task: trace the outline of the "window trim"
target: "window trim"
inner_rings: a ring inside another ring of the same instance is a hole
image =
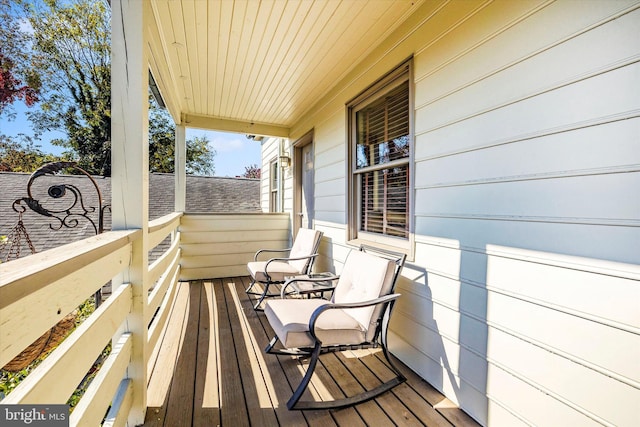
[[[269,212],[281,212],[280,190],[281,186],[280,182],[281,180],[281,171],[279,170],[280,166],[277,156],[270,160],[269,165]],[[277,172],[277,176],[275,186],[274,185],[273,173],[275,170]],[[275,202],[274,199],[274,193],[275,195]]]
[[[346,236],[347,244],[357,246],[363,243],[375,246],[405,252],[410,260],[414,259],[415,241],[414,225],[415,219],[415,161],[414,100],[413,59],[409,58],[373,84],[346,104],[347,142],[346,146],[347,170],[347,219]],[[410,151],[408,159],[400,159],[380,165],[372,165],[365,168],[357,169],[356,164],[356,144],[357,138],[356,113],[367,106],[379,100],[388,93],[396,89],[407,81],[409,88],[409,137]],[[386,169],[390,167],[407,164],[409,178],[408,199],[408,238],[402,238],[361,231],[359,227],[360,207],[359,190],[357,184],[357,175],[369,171]]]

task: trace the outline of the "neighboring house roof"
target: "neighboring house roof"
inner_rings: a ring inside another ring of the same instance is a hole
[[[255,212],[261,212],[260,203],[260,179],[187,176],[186,183],[186,211],[193,213]],[[69,217],[68,223],[77,218],[77,226],[71,228],[63,227],[59,230],[52,230],[50,226],[59,227],[60,221],[43,216],[27,208],[23,215],[23,223],[36,251],[39,252],[81,239],[95,235],[94,228],[88,220],[77,216]],[[98,206],[97,194],[89,179],[81,175],[47,175],[35,179],[32,189],[32,197],[49,210],[66,210],[73,204],[74,198],[72,191],[68,190],[64,198],[54,199],[46,195],[50,186],[62,184],[78,188],[82,195],[82,201],[87,209]],[[17,224],[18,214],[11,208],[14,201],[27,196],[27,185],[31,175],[23,173],[0,172],[0,235],[8,235]],[[155,219],[174,211],[174,174],[153,174],[149,177],[149,220]],[[111,181],[109,177],[93,177],[102,194],[103,205],[111,203]],[[30,254],[26,241],[21,243],[21,257]],[[107,211],[105,215],[105,230],[110,228],[111,214]],[[97,224],[97,211],[86,214]],[[3,260],[6,255],[6,248],[0,254]],[[74,212],[83,210],[78,203]]]

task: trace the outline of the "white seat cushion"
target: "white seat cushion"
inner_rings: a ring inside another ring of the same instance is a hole
[[[268,320],[282,344],[287,348],[311,347],[315,344],[309,333],[309,322],[311,315],[316,308],[329,303],[328,301],[320,299],[283,299],[281,300],[271,300],[267,302],[264,312]],[[362,344],[365,340],[365,331],[360,324],[344,310],[338,309],[328,310],[320,316],[316,325],[316,334],[321,341],[323,345],[352,344]]]
[[[272,282],[280,282],[284,281],[285,276],[289,276],[300,275],[301,273],[296,267],[286,262],[274,261],[268,264],[268,272]],[[248,270],[252,278],[260,282],[267,282],[268,280],[265,274],[265,267],[268,261],[258,261],[256,262],[249,262],[247,265]]]

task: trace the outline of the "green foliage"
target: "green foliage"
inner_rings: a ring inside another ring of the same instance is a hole
[[[42,152],[40,148],[31,137],[22,134],[17,138],[7,136],[0,134],[0,171],[5,172],[25,172],[30,173],[46,163],[64,160],[68,158],[56,156]]]
[[[216,153],[209,145],[209,141],[207,137],[203,135],[186,141],[186,173],[193,175],[205,175],[210,176],[215,173],[214,160]]]
[[[51,350],[37,358],[29,365],[20,371],[16,372],[11,372],[0,369],[0,401],[11,392],[38,366],[43,362],[53,350]],[[69,399],[67,403],[73,408],[76,405],[99,370],[104,360],[111,353],[111,343],[109,343],[102,352],[98,359]],[[86,320],[95,310],[95,299],[92,297],[87,300],[75,310],[76,317],[75,322],[75,328],[69,331],[67,337],[76,328]]]
[[[26,2],[25,10],[33,30],[31,52],[32,67],[41,71],[38,82],[41,86],[40,109],[27,113],[34,126],[37,137],[47,131],[61,130],[67,137],[53,140],[52,144],[66,148],[65,156],[76,160],[79,166],[91,174],[109,176],[111,172],[111,132],[110,29],[110,10],[103,0],[72,0],[68,1],[48,0]],[[168,113],[153,104],[150,110],[150,171],[155,172],[173,172],[175,131],[173,123]],[[212,174],[214,170],[213,163],[215,152],[209,148],[207,138],[196,138],[187,142],[187,172],[194,174]]]
[[[70,153],[77,155],[79,166],[93,174],[109,176],[111,167],[110,152],[110,10],[102,0],[91,0],[64,2],[45,0],[43,4],[31,4],[29,9],[29,21],[33,29],[33,62],[35,68],[41,70],[42,91],[40,109],[28,114],[38,134],[47,131],[62,130],[68,137],[51,142],[69,149]]]
[[[149,168],[151,172],[173,173],[175,169],[175,126],[169,114],[166,110],[159,107],[154,99],[150,96],[149,113]],[[209,145],[209,139],[205,136],[192,138],[186,141],[186,173],[194,175],[213,175],[215,170],[214,159],[216,152]]]

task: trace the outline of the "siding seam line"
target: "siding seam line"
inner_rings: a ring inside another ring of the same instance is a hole
[[[529,10],[501,27],[485,37],[473,45],[464,50],[457,55],[445,61],[437,67],[415,79],[416,84],[426,79],[475,50],[489,41],[494,39],[527,19],[555,2],[555,0],[548,0]],[[525,56],[524,59],[518,60],[482,76],[465,85],[458,88],[424,105],[427,105],[451,94],[460,90],[469,85],[473,84],[514,65],[523,60],[529,59]],[[417,51],[415,57],[423,54],[437,41],[443,37],[441,37],[433,42]],[[532,56],[534,56],[540,52],[536,51]]]
[[[614,424],[600,417],[583,407],[569,400],[528,378],[516,372],[497,362],[487,358],[487,362],[490,363],[497,368],[502,370],[508,374],[521,381],[540,392],[552,398],[586,417],[606,426],[614,427]],[[492,394],[487,391],[487,399],[497,403],[502,401],[495,398]]]
[[[583,129],[608,124],[640,117],[640,109],[635,109],[624,112],[582,121],[570,123],[565,125],[544,129],[539,131],[522,134],[509,138],[503,138],[484,144],[469,147],[415,159],[415,163],[427,161],[472,152],[525,141]]]
[[[606,226],[624,227],[635,228],[640,227],[640,220],[627,219],[621,218],[608,219],[604,218],[554,217],[514,215],[499,215],[477,214],[447,213],[440,213],[436,212],[432,213],[416,213],[415,218],[438,218],[453,219],[494,221],[515,222],[545,223],[579,225]]]
[[[640,4],[635,4],[606,17],[595,23],[552,43],[513,61],[499,68],[489,72],[434,99],[421,104],[418,108],[422,108],[438,101],[475,84],[481,81],[491,77],[528,60],[548,50],[550,50],[567,42],[568,41],[587,33],[600,26],[604,25],[617,19],[640,8]],[[432,74],[443,68],[459,58],[455,58],[437,69],[414,80],[417,83],[427,78]],[[536,13],[556,1],[550,1],[532,12]],[[520,23],[520,20],[514,24]],[[487,38],[485,42],[491,39]]]
[[[425,190],[443,188],[471,186],[477,185],[518,182],[581,177],[631,173],[640,172],[640,163],[634,164],[622,165],[610,167],[596,168],[576,169],[564,171],[556,171],[518,175],[469,180],[465,181],[457,181],[437,183],[430,185],[416,186],[414,190]]]
[[[496,105],[490,106],[475,112],[462,116],[457,117],[436,125],[430,128],[416,132],[416,136],[430,133],[443,128],[449,127],[462,122],[502,109],[536,97],[544,95],[581,82],[589,79],[598,77],[625,67],[633,65],[640,61],[640,55],[635,55],[595,69],[590,72],[582,73],[538,89]],[[436,102],[436,101],[415,108],[416,111]],[[440,97],[440,101],[445,97]]]
[[[640,383],[632,379],[611,371],[606,368],[597,365],[559,349],[552,347],[524,334],[521,334],[502,325],[480,317],[465,310],[454,308],[448,304],[437,300],[424,298],[425,301],[430,301],[435,304],[442,306],[478,322],[482,324],[512,336],[525,342],[591,370],[599,374],[618,381],[621,383],[640,390]],[[484,360],[491,361],[485,354],[469,346],[469,345],[433,329],[406,311],[397,308],[401,315],[447,339],[457,345],[469,351]],[[423,296],[409,290],[408,291],[420,297]]]
[[[531,297],[521,293],[513,292],[497,287],[484,284],[468,279],[456,277],[450,274],[433,270],[427,270],[427,273],[445,278],[446,279],[458,282],[462,285],[467,285],[483,291],[488,291],[516,299],[548,309],[598,324],[603,326],[612,328],[636,335],[640,335],[640,328],[622,322],[583,312],[572,308]],[[430,298],[425,298],[415,287],[415,282],[408,279],[410,283],[411,288],[405,288],[403,284],[401,287],[411,293],[421,298],[435,302],[452,310],[469,315],[479,321],[484,322],[484,320],[468,311],[460,309],[450,304],[438,299]],[[592,273],[586,272],[590,274],[598,274]]]

